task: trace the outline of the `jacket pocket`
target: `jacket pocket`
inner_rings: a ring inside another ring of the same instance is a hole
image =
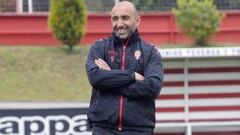
[[[126,98],[126,102],[124,108],[125,106],[124,117],[126,126],[141,127],[153,127],[155,123],[155,107],[154,100],[152,99],[138,99]]]
[[[139,60],[133,59],[129,59],[128,66],[127,68],[132,71],[136,72],[142,75],[144,75],[144,66],[143,61],[141,56]]]
[[[99,93],[98,91],[94,89],[92,94],[91,99],[89,110],[90,112],[95,113],[99,112],[100,111],[98,105],[99,107],[100,101],[101,96],[100,98]]]
[[[96,90],[93,94],[95,95],[93,96],[92,97],[92,102],[89,109],[90,114],[88,115],[90,116],[92,121],[105,123],[106,125],[106,122],[112,126],[115,125],[117,125],[118,119],[119,100],[119,96],[109,91],[100,90]]]

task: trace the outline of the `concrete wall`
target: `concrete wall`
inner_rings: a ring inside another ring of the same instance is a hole
[[[52,35],[47,25],[47,14],[0,14],[0,45],[45,45],[47,46],[60,44]],[[179,32],[173,15],[169,13],[153,13],[151,14],[142,14],[141,24],[139,30],[142,36],[146,41],[151,42],[157,44],[170,44],[179,43],[184,44],[193,42],[187,37],[183,34]],[[218,31],[210,40],[211,42],[224,43],[240,43],[240,22],[239,24],[240,16],[240,12],[225,12],[226,15]],[[83,44],[89,44],[93,43],[96,39],[103,38],[111,35],[111,25],[110,18],[108,14],[89,14],[88,19],[88,23],[86,29],[87,32],[82,41]]]

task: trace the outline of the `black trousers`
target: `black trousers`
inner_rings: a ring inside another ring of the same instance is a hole
[[[106,128],[97,127],[93,127],[92,135],[153,135],[153,134],[152,132],[148,132],[132,131],[120,131],[112,129]]]

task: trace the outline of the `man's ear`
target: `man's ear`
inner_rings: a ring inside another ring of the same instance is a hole
[[[137,15],[136,20],[136,27],[139,27],[141,18],[139,15]]]

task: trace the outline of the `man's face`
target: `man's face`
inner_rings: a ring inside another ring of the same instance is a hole
[[[139,24],[139,18],[136,13],[131,7],[127,6],[119,6],[114,9],[111,14],[111,18],[113,31],[117,37],[118,37],[123,40],[125,40],[135,31]]]

